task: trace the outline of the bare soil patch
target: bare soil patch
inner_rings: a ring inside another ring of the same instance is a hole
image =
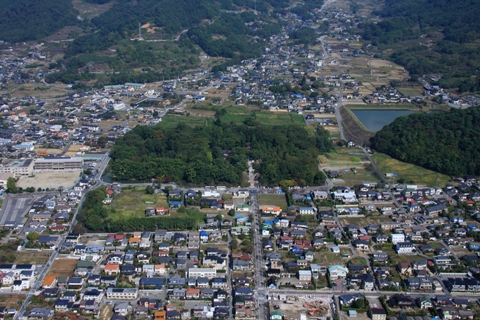
[[[52,188],[56,189],[61,186],[65,188],[70,188],[74,186],[77,181],[80,177],[80,171],[44,171],[35,173],[35,176],[31,177],[21,177],[17,184],[18,187],[26,188],[30,187],[41,188]]]
[[[47,275],[48,276],[56,276],[54,277],[62,276],[66,276],[70,277],[73,276],[78,260],[76,259],[71,259],[66,258],[62,259],[56,259],[52,265]]]

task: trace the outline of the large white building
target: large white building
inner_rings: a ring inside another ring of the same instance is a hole
[[[34,162],[33,159],[23,159],[19,160],[14,160],[5,165],[1,165],[0,170],[0,172],[5,173],[10,173],[14,175],[14,177],[23,176],[28,176],[32,174],[34,166]]]
[[[84,162],[83,158],[79,157],[47,157],[41,158],[35,160],[34,170],[83,170],[84,166]]]
[[[391,234],[391,240],[394,245],[401,242],[405,242],[405,235],[403,234]]]
[[[138,289],[134,288],[108,288],[106,294],[107,298],[110,299],[118,299],[133,300],[138,298]]]
[[[190,268],[188,272],[188,277],[192,278],[205,277],[209,278],[210,279],[216,277],[216,269],[214,268]]]

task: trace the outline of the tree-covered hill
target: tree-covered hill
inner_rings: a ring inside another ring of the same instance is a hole
[[[199,185],[218,184],[239,185],[245,183],[243,175],[247,168],[248,159],[258,160],[256,168],[260,174],[259,182],[263,185],[277,185],[281,183],[287,185],[310,185],[323,183],[325,177],[318,169],[318,156],[320,151],[330,151],[331,145],[328,132],[321,128],[315,131],[299,126],[256,126],[224,124],[217,120],[215,125],[199,127],[191,127],[181,124],[172,129],[166,129],[138,126],[117,141],[111,153],[112,161],[111,170],[113,178],[123,181],[148,181],[154,177],[163,182],[189,183]]]
[[[478,77],[472,78],[477,73],[480,66],[480,52],[478,44],[480,37],[480,0],[468,0],[464,1],[450,0],[386,0],[384,5],[381,9],[373,12],[382,18],[382,22],[374,23],[370,22],[360,25],[363,38],[375,45],[382,50],[395,49],[389,58],[405,67],[414,76],[420,76],[431,73],[443,73],[445,77],[439,82],[444,88],[459,88],[459,91],[480,91],[480,84]]]
[[[37,1],[21,0],[2,0],[0,3],[0,40],[12,42],[16,42],[39,39],[49,35],[61,29],[62,27],[76,23],[76,13],[71,2],[72,1],[45,0]]]
[[[453,109],[449,112],[437,112],[430,114],[418,113],[398,118],[392,123],[376,133],[373,139],[373,149],[385,153],[399,160],[417,165],[455,177],[468,174],[480,175],[480,130],[480,106],[463,110]]]

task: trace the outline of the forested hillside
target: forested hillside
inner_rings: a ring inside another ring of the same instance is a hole
[[[480,175],[480,130],[480,106],[463,110],[454,109],[449,112],[436,112],[432,114],[418,113],[398,118],[392,123],[376,133],[373,142],[373,148],[402,161],[415,164],[454,177],[468,174]]]
[[[444,77],[439,83],[446,88],[458,88],[460,92],[480,90],[480,83],[478,77],[472,78],[477,73],[480,66],[480,52],[478,42],[480,38],[480,0],[459,1],[455,0],[385,0],[385,5],[379,10],[373,12],[383,19],[380,23],[366,23],[361,26],[363,38],[383,50],[391,48],[396,49],[388,58],[404,66],[415,77],[430,73],[443,73]]]
[[[65,26],[74,24],[76,21],[76,15],[71,1],[44,0],[40,1],[18,0],[2,0],[0,3],[0,40],[15,42],[40,39],[53,33]]]
[[[328,133],[322,127],[316,132],[297,126],[257,126],[222,124],[218,120],[215,125],[200,127],[191,127],[181,124],[173,129],[166,129],[138,126],[117,141],[111,153],[113,162],[111,166],[112,176],[120,181],[148,181],[154,177],[163,182],[191,183],[196,185],[217,184],[239,185],[245,183],[243,177],[249,159],[259,160],[256,168],[260,174],[259,182],[263,185],[277,185],[281,184],[300,185],[322,184],[325,177],[318,169],[318,156],[320,151],[328,151],[332,148]]]

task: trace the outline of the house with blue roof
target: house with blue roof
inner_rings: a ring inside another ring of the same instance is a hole
[[[170,201],[169,203],[170,207],[180,207],[182,205],[182,201]]]
[[[206,230],[201,230],[199,234],[200,240],[203,242],[208,242],[209,237],[208,232],[204,231]]]

